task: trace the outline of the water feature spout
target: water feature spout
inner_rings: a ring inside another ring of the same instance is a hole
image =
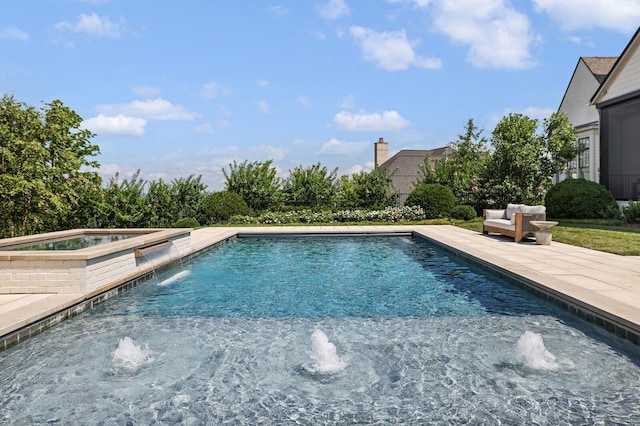
[[[541,370],[557,370],[560,366],[560,364],[556,362],[556,357],[545,347],[543,339],[541,335],[537,333],[529,331],[525,331],[518,340],[515,351],[516,358],[530,368]]]
[[[136,370],[144,364],[152,361],[151,352],[148,345],[141,346],[134,341],[134,340],[127,336],[119,340],[118,348],[112,354],[114,364],[119,367],[129,370]]]
[[[336,346],[330,342],[327,336],[323,331],[316,329],[311,336],[312,345],[309,354],[310,358],[314,361],[311,365],[304,366],[308,372],[315,374],[335,374],[345,369],[348,364],[338,356]]]

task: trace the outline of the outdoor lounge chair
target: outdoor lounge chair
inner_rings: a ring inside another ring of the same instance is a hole
[[[520,242],[523,238],[533,235],[537,228],[529,222],[534,221],[542,221],[546,220],[546,208],[543,206],[530,206],[522,204],[508,204],[506,209],[487,209],[483,210],[483,234],[496,233],[512,237],[516,243]]]

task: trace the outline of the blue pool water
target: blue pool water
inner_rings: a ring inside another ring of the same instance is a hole
[[[123,240],[140,235],[138,234],[90,234],[59,239],[44,240],[36,243],[30,243],[2,248],[5,250],[22,251],[70,251],[77,250]]]
[[[10,424],[514,424],[564,425],[585,424],[640,424],[640,355],[637,347],[598,330],[515,287],[466,264],[425,242],[404,237],[322,238],[241,239],[224,244],[184,265],[184,270],[171,271],[0,354],[0,422]]]
[[[180,281],[180,285],[164,284],[139,290],[146,296],[140,299],[135,291],[123,303],[122,312],[135,315],[155,314],[165,316],[285,317],[379,317],[472,316],[492,314],[516,314],[542,308],[543,304],[517,289],[507,286],[497,286],[487,277],[453,260],[444,253],[407,238],[376,238],[344,239],[327,244],[326,239],[305,237],[307,239],[242,239],[216,250],[215,256],[205,256],[194,261],[189,269],[193,272]]]

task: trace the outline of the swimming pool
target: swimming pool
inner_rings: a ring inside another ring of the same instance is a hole
[[[402,237],[239,239],[225,244],[185,265],[185,269],[161,276],[0,354],[1,421],[14,424],[98,422],[144,424],[222,424],[389,424],[463,423],[474,424],[631,424],[640,422],[640,358],[637,348],[445,253],[421,240]]]
[[[90,234],[81,236],[71,237],[60,239],[47,240],[36,243],[31,243],[22,245],[6,247],[2,250],[15,251],[42,251],[77,250],[123,240],[137,236],[140,234],[100,234],[92,235]]]

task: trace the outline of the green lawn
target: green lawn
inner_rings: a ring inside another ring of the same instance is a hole
[[[609,221],[580,221],[558,220],[560,224],[553,228],[553,241],[555,241],[582,247],[627,256],[640,256],[640,227],[636,226],[625,226]],[[456,226],[475,231],[482,232],[482,220],[480,218],[467,222],[455,223]]]

